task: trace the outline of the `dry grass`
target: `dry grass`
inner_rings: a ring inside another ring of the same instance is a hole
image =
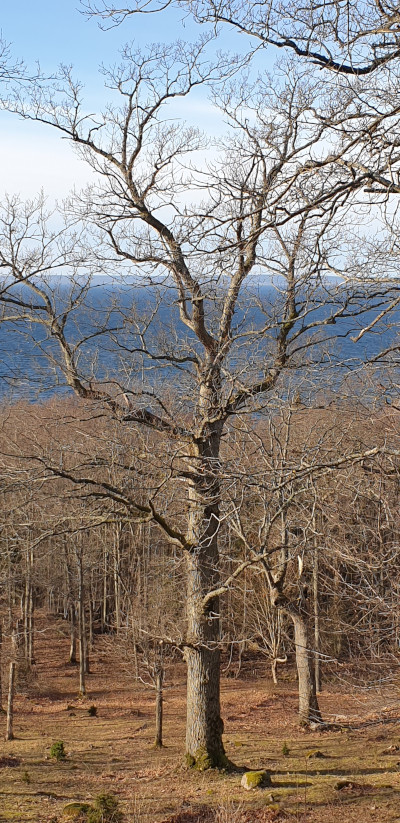
[[[136,683],[120,666],[115,646],[99,637],[92,659],[92,673],[88,678],[88,696],[84,699],[77,698],[78,676],[76,668],[65,664],[68,650],[67,625],[54,619],[37,623],[40,633],[37,648],[36,680],[16,700],[14,729],[16,740],[0,743],[0,823],[45,823],[62,821],[62,808],[70,801],[90,801],[102,791],[112,791],[118,797],[128,823],[268,823],[275,820],[308,821],[315,823],[383,823],[400,820],[400,752],[386,750],[400,745],[400,708],[397,716],[395,692],[369,693],[363,696],[325,691],[320,699],[325,716],[341,715],[341,729],[323,732],[304,732],[297,727],[295,682],[285,682],[274,688],[268,676],[243,680],[223,679],[222,696],[227,756],[240,767],[271,770],[273,789],[245,792],[240,786],[241,774],[193,773],[182,768],[185,713],[184,668],[175,668],[165,693],[165,749],[154,750],[153,693]],[[50,745],[58,740],[64,741],[67,757],[63,763],[50,758]],[[98,716],[90,717],[87,709],[95,704]],[[334,788],[340,779],[349,781],[342,789]],[[324,757],[309,757],[311,751],[319,750]],[[354,718],[351,727],[346,727],[345,718]],[[282,755],[284,741],[290,754]]]

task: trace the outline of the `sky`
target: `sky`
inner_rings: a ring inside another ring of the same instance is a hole
[[[0,16],[0,28],[3,38],[11,44],[13,56],[23,58],[29,69],[38,59],[44,74],[53,74],[59,64],[73,65],[75,74],[85,85],[87,101],[91,111],[102,109],[107,98],[98,68],[101,63],[109,65],[118,60],[118,51],[127,42],[133,40],[141,46],[154,42],[170,42],[177,38],[185,40],[195,39],[200,30],[189,19],[183,20],[181,12],[171,9],[162,14],[129,17],[122,26],[102,31],[94,19],[89,20],[80,13],[78,0],[16,0],[12,3],[3,1]],[[74,154],[72,147],[53,129],[40,124],[23,121],[6,112],[0,112],[0,196],[19,194],[22,199],[32,198],[42,189],[52,203],[56,199],[62,200],[74,188],[80,188],[93,178],[88,166]],[[186,111],[204,127],[213,130],[213,112],[201,92],[189,104],[185,102]],[[228,35],[222,42],[222,49],[228,44]],[[185,109],[181,107],[178,115],[184,117]]]

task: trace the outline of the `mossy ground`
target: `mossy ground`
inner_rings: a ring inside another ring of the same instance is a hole
[[[40,633],[36,653],[38,675],[25,694],[16,697],[14,728],[16,740],[0,743],[0,823],[61,823],[64,805],[76,801],[91,803],[99,793],[111,791],[117,796],[128,823],[157,823],[171,819],[199,820],[195,809],[211,807],[247,810],[270,808],[283,811],[292,821],[305,819],[313,823],[361,823],[393,823],[400,820],[400,753],[383,754],[391,746],[400,745],[400,703],[398,690],[353,695],[327,687],[321,696],[322,713],[332,721],[340,713],[339,725],[332,731],[309,732],[298,728],[296,709],[296,683],[290,680],[273,687],[266,668],[247,680],[223,679],[222,687],[226,756],[243,770],[264,769],[271,773],[272,787],[248,792],[240,788],[241,773],[187,770],[183,765],[185,706],[184,669],[176,669],[166,682],[164,748],[154,749],[154,694],[136,683],[118,662],[115,640],[99,637],[93,654],[86,698],[77,699],[78,669],[65,664],[68,652],[68,626],[60,620],[36,620]],[[67,760],[58,762],[50,758],[50,746],[56,740],[64,740]],[[95,702],[99,716],[89,718],[88,709]],[[340,790],[334,787],[343,778],[349,784]],[[325,757],[311,758],[309,754],[318,749]],[[282,748],[285,741],[290,754],[283,756]]]

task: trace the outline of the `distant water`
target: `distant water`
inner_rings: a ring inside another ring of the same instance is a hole
[[[150,289],[137,284],[107,285],[97,282],[87,295],[83,304],[75,307],[66,320],[66,334],[75,353],[81,374],[85,379],[117,381],[123,387],[144,385],[150,388],[169,385],[190,397],[194,388],[194,365],[190,359],[199,349],[199,344],[180,320],[176,293],[173,288],[155,287]],[[392,349],[376,366],[378,379],[385,384],[388,370],[400,366],[399,346],[400,308],[395,309],[376,323],[384,305],[379,294],[367,297],[360,293],[333,323],[319,325],[330,318],[343,304],[336,283],[329,283],[327,289],[316,286],[313,293],[305,298],[292,333],[296,335],[307,324],[313,326],[308,332],[295,338],[291,347],[294,359],[287,377],[282,380],[282,387],[289,380],[310,394],[315,390],[336,390],[351,375],[361,390],[366,365],[387,349]],[[26,397],[31,400],[65,390],[65,381],[59,366],[60,353],[49,332],[35,322],[19,321],[0,324],[0,392],[13,398]],[[282,316],[282,297],[277,287],[258,283],[241,297],[233,322],[235,342],[232,347],[228,363],[230,370],[240,372],[241,383],[262,373],[265,368],[272,365],[271,355],[279,328],[275,321]],[[206,322],[210,331],[215,331],[218,323],[220,295],[217,291],[206,305]],[[70,287],[62,280],[57,289],[57,309],[61,318],[68,308]],[[144,340],[153,357],[142,354]],[[172,365],[167,359],[172,353],[176,362]],[[359,316],[345,316],[361,310]],[[354,341],[370,325],[370,330]],[[388,386],[393,378],[390,370]]]

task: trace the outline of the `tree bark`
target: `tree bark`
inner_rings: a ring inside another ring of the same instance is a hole
[[[294,624],[296,664],[298,675],[299,713],[299,720],[301,724],[318,723],[323,722],[316,693],[314,665],[314,652],[309,641],[308,616],[306,610],[299,605],[291,602],[277,587],[271,590],[271,602],[277,608],[281,608],[291,619]]]
[[[299,704],[299,719],[301,724],[307,724],[311,722],[318,723],[322,722],[322,719],[317,698],[314,671],[314,655],[313,651],[310,647],[307,620],[301,613],[296,614],[292,609],[290,615],[294,625],[295,637],[296,661],[298,676]]]
[[[223,726],[220,705],[220,652],[219,648],[220,622],[218,597],[210,599],[204,607],[204,597],[216,588],[219,582],[218,565],[219,497],[220,493],[217,472],[217,465],[220,438],[214,432],[214,438],[210,437],[203,450],[194,456],[198,458],[192,462],[192,471],[196,476],[189,486],[189,521],[188,540],[193,547],[188,555],[187,570],[188,574],[187,597],[187,643],[185,654],[187,665],[187,717],[186,752],[188,764],[201,770],[224,767],[228,764],[222,740]]]

